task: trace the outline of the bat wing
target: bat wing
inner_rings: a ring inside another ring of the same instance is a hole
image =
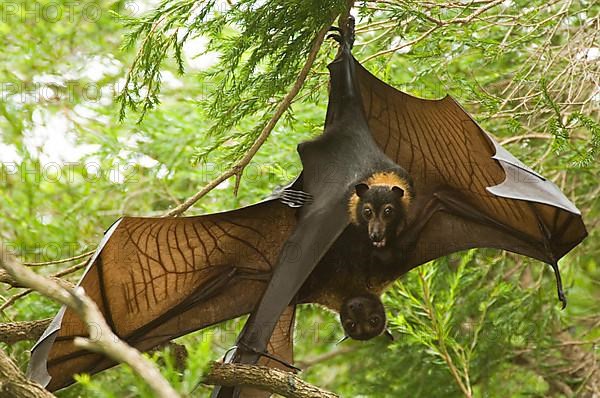
[[[475,122],[471,116],[450,96],[437,100],[420,99],[399,91],[378,79],[355,60],[356,75],[370,129],[377,143],[390,158],[407,170],[414,180],[417,205],[424,207],[433,197],[442,204],[443,210],[431,215],[406,263],[407,270],[438,257],[460,250],[478,247],[489,247],[502,249],[532,257],[556,266],[558,260],[585,238],[587,234],[579,211],[553,183],[524,165],[501,146]]]
[[[175,218],[122,218],[113,225],[106,234],[79,284],[98,305],[108,323],[119,337],[143,351],[185,334],[252,311],[271,277],[274,265],[285,241],[295,225],[295,210],[276,200],[269,200],[252,206],[232,211],[195,217]],[[72,375],[79,372],[94,373],[115,365],[105,357],[76,348],[73,343],[74,336],[88,336],[87,326],[82,323],[73,311],[63,308],[33,349],[29,370],[30,377],[54,391],[73,382]]]

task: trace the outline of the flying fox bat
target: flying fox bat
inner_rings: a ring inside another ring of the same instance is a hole
[[[298,150],[303,167],[303,190],[313,197],[313,204],[300,208],[297,224],[285,242],[298,248],[298,257],[279,256],[272,278],[256,309],[252,312],[238,340],[236,353],[230,359],[235,362],[255,363],[266,350],[271,328],[285,307],[290,303],[322,259],[355,218],[355,212],[348,212],[348,207],[355,210],[369,185],[369,180],[381,173],[402,177],[405,171],[410,177],[410,185],[414,192],[406,209],[406,215],[391,245],[381,245],[386,234],[377,234],[371,229],[372,209],[369,221],[368,235],[375,247],[374,252],[383,251],[383,267],[377,267],[384,277],[396,277],[425,262],[466,248],[487,247],[503,249],[538,259],[551,265],[555,272],[559,299],[566,305],[557,261],[587,236],[579,210],[565,197],[555,185],[523,164],[502,147],[474,121],[450,95],[438,101],[419,99],[397,90],[378,79],[357,62],[351,53],[354,36],[354,19],[350,19],[334,38],[341,44],[338,55],[330,65],[330,92],[324,132],[314,140],[300,144]],[[212,396],[221,398],[239,396],[239,388],[216,387]]]
[[[324,135],[298,146],[304,171],[290,187],[256,205],[221,213],[181,218],[122,218],[109,229],[79,283],[97,303],[116,334],[143,351],[185,334],[246,313],[250,314],[231,360],[255,364],[259,360],[286,368],[292,361],[291,343],[295,304],[317,302],[339,312],[345,332],[356,339],[368,339],[381,333],[386,323],[377,296],[394,280],[416,266],[453,252],[476,247],[499,248],[532,257],[554,266],[559,297],[564,302],[557,261],[587,236],[579,211],[554,184],[525,166],[499,145],[449,96],[441,100],[424,100],[410,96],[378,80],[352,57],[353,25],[350,21],[338,37],[341,51],[329,67],[331,83]],[[109,359],[73,347],[73,337],[88,334],[87,329],[69,309],[62,309],[33,349],[29,375],[53,391],[71,383],[75,372],[94,373],[113,365]],[[213,396],[223,397],[241,394],[239,389],[217,388]],[[245,388],[241,396],[255,396]]]

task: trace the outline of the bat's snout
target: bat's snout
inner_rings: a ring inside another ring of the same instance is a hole
[[[385,247],[386,242],[386,238],[384,233],[382,232],[376,231],[378,232],[374,232],[370,233],[369,237],[371,241],[373,246],[377,248],[381,248]]]

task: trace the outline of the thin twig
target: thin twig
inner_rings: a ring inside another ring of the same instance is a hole
[[[322,28],[318,33],[312,46],[306,61],[290,91],[281,101],[276,108],[273,116],[265,126],[256,140],[240,160],[235,163],[231,168],[214,179],[183,203],[165,214],[166,217],[171,216],[179,216],[200,199],[224,181],[233,176],[240,176],[243,170],[249,163],[267,139],[281,117],[289,107],[293,100],[299,92],[302,87],[315,60],[330,26],[334,19],[333,17],[331,23]]]
[[[1,313],[7,308],[11,306],[17,301],[22,298],[33,292],[33,290],[31,289],[26,289],[21,292],[12,296],[7,300],[0,306],[0,313]]]
[[[308,358],[303,359],[295,361],[295,366],[299,367],[300,369],[305,370],[313,366],[329,360],[333,358],[338,356],[347,354],[356,351],[356,347],[350,347],[350,346],[327,352],[319,356]]]
[[[23,262],[22,264],[26,266],[34,267],[39,266],[44,266],[64,263],[74,261],[83,258],[91,256],[95,251],[95,249],[69,258],[62,259],[45,262]]]
[[[418,43],[427,37],[443,25],[435,25],[420,36],[410,41],[404,43],[396,47],[378,52],[367,57],[363,59],[360,63],[363,64],[374,58],[387,54],[396,52],[406,47],[411,46]]]
[[[37,340],[43,333],[50,323],[51,318],[32,321],[25,321],[5,323],[0,323],[0,342],[8,344],[13,344],[19,341],[28,340]]]
[[[516,136],[511,137],[504,140],[500,142],[500,145],[504,145],[509,144],[515,142],[519,142],[523,140],[530,139],[552,139],[553,137],[552,135],[548,134],[538,134],[532,133],[534,134],[527,134]]]
[[[59,278],[73,273],[83,268],[87,265],[88,261],[86,260],[75,265],[58,272],[52,275],[52,277],[54,277]]]

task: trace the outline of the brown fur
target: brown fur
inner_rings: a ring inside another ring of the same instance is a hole
[[[393,186],[397,186],[404,190],[404,195],[402,199],[402,203],[405,208],[408,207],[412,199],[408,182],[397,174],[393,172],[378,172],[373,174],[364,181],[369,187],[374,186],[387,186],[391,189]],[[348,203],[348,210],[352,224],[358,225],[359,221],[357,211],[358,204],[360,199],[355,192],[353,192]]]

